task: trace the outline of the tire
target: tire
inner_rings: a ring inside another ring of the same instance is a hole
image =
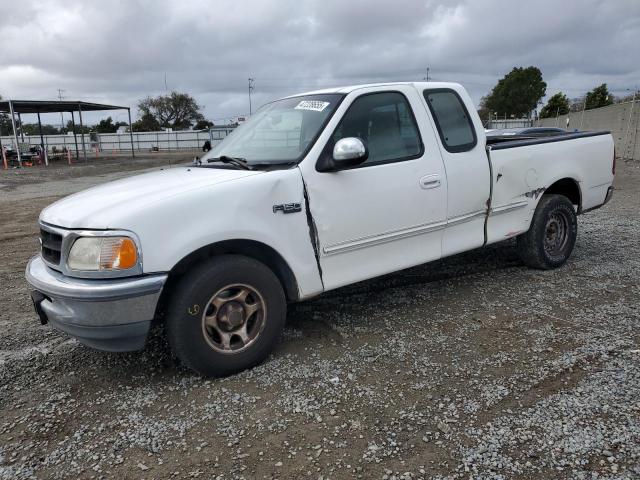
[[[517,248],[519,255],[524,263],[531,268],[546,270],[559,267],[565,263],[571,254],[577,237],[577,217],[573,206],[567,197],[560,195],[543,195],[534,213],[530,228],[527,232],[517,237]]]
[[[274,273],[263,264],[251,258],[238,255],[223,255],[212,259],[194,268],[181,278],[169,303],[166,325],[168,340],[174,353],[184,365],[207,377],[216,377],[229,375],[251,367],[263,361],[273,349],[282,334],[286,317],[286,301],[282,286]]]

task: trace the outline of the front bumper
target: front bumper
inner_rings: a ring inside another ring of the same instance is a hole
[[[26,279],[35,290],[32,297],[41,321],[78,339],[81,343],[100,350],[113,351],[127,351],[138,350],[144,347],[148,331],[154,316],[158,300],[167,277],[165,274],[113,279],[79,279],[66,276],[46,266],[40,256],[35,256],[29,262],[26,269]]]

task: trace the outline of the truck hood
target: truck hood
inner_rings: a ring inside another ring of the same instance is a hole
[[[65,228],[86,229],[106,229],[123,228],[118,223],[120,218],[145,209],[148,205],[157,203],[195,190],[213,188],[219,184],[237,180],[264,173],[259,171],[253,171],[212,168],[178,167],[138,175],[97,186],[66,197],[50,205],[41,212],[40,221]]]

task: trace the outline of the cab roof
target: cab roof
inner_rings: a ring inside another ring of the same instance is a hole
[[[356,85],[335,87],[296,94],[285,98],[297,97],[305,95],[326,94],[336,93],[347,94],[356,90],[375,87],[390,87],[404,85],[413,86],[417,89],[432,88],[432,89],[441,88],[448,88],[456,90],[462,88],[460,84],[451,82],[392,82],[380,83],[362,84]]]

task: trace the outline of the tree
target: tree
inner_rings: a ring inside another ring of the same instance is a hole
[[[85,133],[83,134],[89,134],[92,130],[90,126],[84,125],[81,127],[79,123],[75,123],[75,132],[77,134]],[[60,132],[64,134],[74,131],[74,128],[72,120],[68,120],[67,123],[66,127]]]
[[[210,121],[203,119],[202,120],[198,120],[198,121],[193,128],[195,130],[203,130],[208,129],[214,126],[214,123]]]
[[[586,94],[585,103],[585,109],[591,109],[598,108],[609,105],[613,104],[613,98],[608,91],[607,85],[608,84],[604,83],[590,91]]]
[[[541,110],[540,114],[540,118],[544,118],[555,117],[558,115],[563,115],[569,113],[570,106],[568,97],[564,93],[558,92],[549,98],[548,102]]]
[[[487,108],[486,103],[486,96],[485,96],[481,98],[477,111],[483,125],[487,126],[489,122],[491,113],[489,109]]]
[[[32,123],[28,124],[24,123],[23,126],[24,133],[27,135],[39,135],[40,133],[39,127],[37,123]],[[56,135],[60,133],[60,130],[55,126],[48,124],[42,124],[42,131],[43,135]]]
[[[13,128],[10,116],[4,113],[0,114],[0,135],[9,135],[13,133]],[[19,129],[18,119],[16,117],[16,125]],[[2,100],[2,96],[0,94],[0,100]]]
[[[145,132],[158,131],[162,129],[160,125],[156,119],[152,114],[148,113],[144,113],[140,119],[133,123],[133,130],[137,132]]]
[[[541,72],[537,67],[531,66],[526,68],[516,67],[503,77],[485,98],[482,106],[487,108],[491,112],[497,112],[499,117],[504,115],[520,117],[529,116],[541,101],[546,92],[546,84],[543,80]]]
[[[200,111],[200,105],[188,94],[174,91],[167,95],[161,95],[157,97],[148,97],[142,100],[138,104],[138,108],[143,117],[149,115],[154,118],[161,128],[165,128],[169,127],[175,129],[187,129],[197,122],[204,119],[203,115]]]
[[[128,126],[127,122],[117,122],[114,124],[110,115],[107,119],[102,119],[95,127],[95,131],[98,133],[113,133],[117,132],[118,128],[122,126]]]
[[[12,134],[13,130],[11,119],[9,115],[3,113],[1,114],[0,115],[0,135],[8,135]],[[16,120],[16,124],[18,122],[17,118]]]
[[[116,131],[116,129],[111,116],[110,116],[105,119],[101,119],[98,124],[95,125],[95,128],[96,132],[101,133],[112,133]]]

